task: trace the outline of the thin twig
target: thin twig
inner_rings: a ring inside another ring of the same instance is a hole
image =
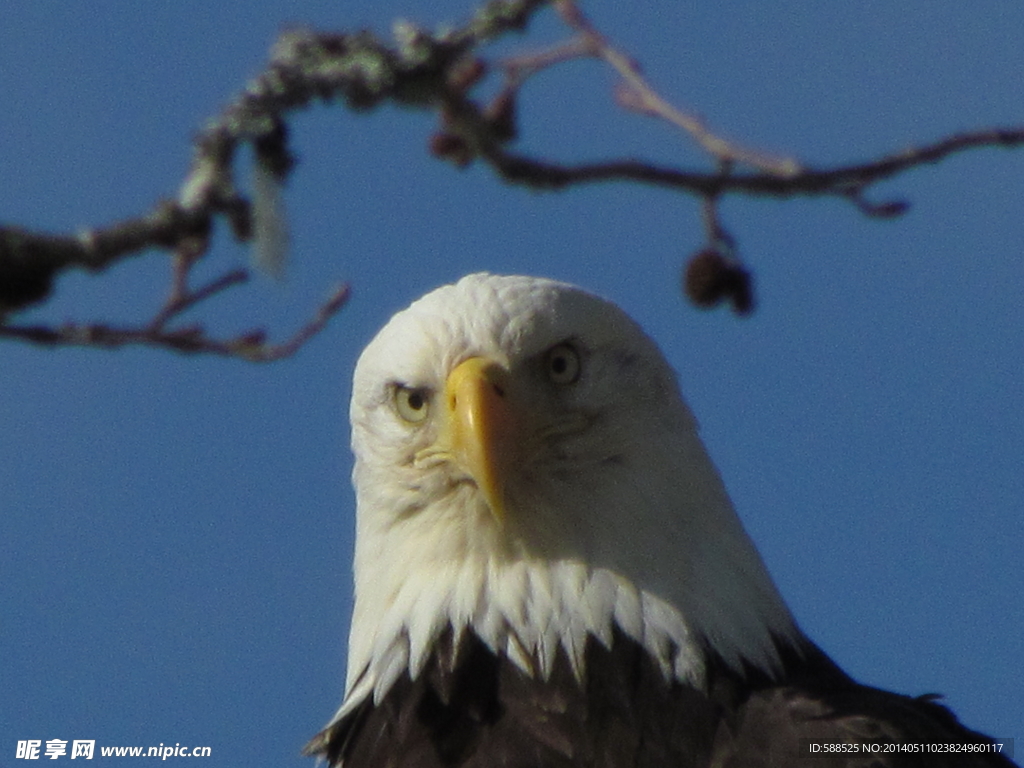
[[[543,189],[559,189],[574,185],[616,181],[630,181],[674,189],[704,196],[728,193],[781,198],[814,195],[849,197],[851,189],[863,190],[871,185],[922,165],[938,162],[953,154],[983,147],[1014,148],[1024,145],[1024,129],[1015,127],[957,134],[918,148],[907,150],[866,163],[819,169],[808,167],[793,176],[785,177],[770,173],[734,173],[725,177],[717,173],[686,171],[632,159],[568,165],[523,156],[497,148],[493,156],[487,157],[507,181]]]
[[[173,292],[169,300],[150,324],[149,328],[156,332],[162,329],[169,320],[191,307],[232,286],[242,284],[248,281],[249,277],[248,272],[242,269],[237,269],[224,275],[195,291],[190,291],[184,287]]]
[[[289,340],[279,345],[264,346],[256,355],[248,355],[249,359],[261,361],[270,361],[290,357],[310,339],[324,329],[329,321],[342,307],[347,301],[350,295],[350,289],[348,285],[342,285],[337,288],[323,305],[319,309],[316,315],[306,324]]]
[[[200,324],[169,330],[152,325],[142,328],[116,327],[105,324],[82,324],[66,323],[56,327],[42,326],[0,325],[0,336],[46,346],[83,346],[113,349],[134,345],[156,346],[187,354],[206,353],[258,362],[272,361],[292,356],[307,342],[324,328],[329,321],[344,305],[349,295],[348,286],[342,286],[335,291],[311,319],[290,340],[278,345],[265,343],[266,333],[261,329],[251,330],[231,339],[223,340],[207,336]],[[237,273],[231,273],[203,289],[212,293],[226,288]]]

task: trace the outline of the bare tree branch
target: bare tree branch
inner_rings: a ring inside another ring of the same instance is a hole
[[[194,324],[171,330],[165,329],[162,323],[143,328],[115,327],[104,324],[81,324],[66,323],[57,327],[8,325],[0,325],[0,337],[11,338],[46,346],[83,346],[113,349],[134,345],[154,346],[189,354],[204,353],[237,358],[253,362],[267,362],[291,357],[310,339],[325,328],[330,319],[342,308],[349,296],[349,286],[338,287],[318,310],[314,317],[295,333],[291,339],[281,344],[266,344],[267,333],[262,329],[251,330],[231,339],[221,340],[209,337],[200,325]],[[229,287],[247,281],[246,272],[239,270],[220,278],[193,295],[180,307],[180,311]]]
[[[665,187],[704,196],[734,193],[770,197],[821,196],[853,197],[862,203],[856,195],[871,185],[926,164],[938,163],[951,155],[973,149],[988,147],[1015,148],[1024,143],[1024,128],[1006,128],[956,134],[927,145],[906,150],[864,163],[818,169],[807,167],[791,176],[764,172],[739,173],[729,172],[690,172],[631,159],[572,165],[563,165],[507,152],[500,148],[489,147],[485,157],[506,180],[534,187],[559,189],[573,185],[614,181],[631,181]],[[861,209],[869,215],[893,216],[893,212],[887,208],[879,212],[873,205]]]
[[[462,27],[431,33],[404,22],[396,23],[390,43],[368,33],[326,33],[297,28],[283,33],[273,45],[268,64],[221,113],[211,118],[196,138],[190,169],[174,198],[135,218],[72,235],[56,235],[0,226],[0,337],[51,345],[119,346],[144,343],[183,352],[202,352],[268,361],[290,355],[344,305],[345,290],[337,292],[290,342],[267,346],[262,329],[227,341],[209,338],[200,326],[167,328],[182,312],[245,280],[245,272],[231,271],[196,291],[188,288],[190,269],[206,252],[213,228],[223,219],[238,240],[271,239],[283,230],[262,219],[274,216],[274,206],[251,202],[236,186],[234,160],[239,144],[252,144],[259,169],[276,185],[284,181],[293,167],[286,117],[316,101],[344,100],[350,109],[366,111],[388,101],[438,112],[441,127],[428,144],[433,153],[462,167],[479,158],[508,183],[558,191],[575,185],[622,181],[653,185],[701,197],[708,242],[696,254],[703,259],[691,298],[702,307],[729,298],[740,313],[753,306],[749,274],[743,269],[736,245],[717,215],[717,202],[727,194],[780,197],[829,196],[847,199],[868,217],[897,217],[909,208],[904,200],[869,202],[865,193],[878,182],[958,153],[985,147],[1015,148],[1024,143],[1024,127],[992,128],[952,135],[931,143],[859,163],[817,168],[744,146],[713,133],[704,122],[661,96],[642,74],[634,58],[613,45],[571,0],[490,0]],[[512,152],[507,147],[517,136],[516,100],[528,81],[563,62],[592,57],[611,67],[621,80],[614,93],[620,107],[664,121],[684,132],[709,156],[710,171],[670,167],[629,158],[570,165]],[[65,324],[56,328],[3,324],[13,312],[45,300],[57,275],[72,267],[99,270],[153,248],[172,252],[175,262],[169,299],[153,319],[137,328],[116,328],[103,324]],[[536,12],[553,3],[570,34],[566,41],[542,51],[520,54],[489,65],[479,51],[489,42],[509,32],[523,30]],[[479,103],[471,92],[494,69],[503,73],[504,87],[487,103]]]
[[[232,272],[198,292],[185,294],[183,287],[190,265],[204,253],[217,217],[225,218],[239,241],[250,241],[260,222],[253,222],[254,207],[235,185],[233,162],[239,143],[252,143],[259,164],[281,183],[293,166],[283,116],[316,100],[345,99],[351,109],[368,109],[387,99],[411,105],[430,105],[445,86],[447,73],[469,50],[507,32],[523,29],[529,18],[547,0],[491,0],[461,29],[430,35],[407,24],[395,24],[396,45],[390,48],[368,32],[346,34],[291,30],[281,35],[272,48],[270,64],[217,116],[211,119],[197,137],[191,167],[174,201],[162,201],[148,214],[70,236],[39,233],[16,227],[0,227],[0,336],[42,344],[114,347],[139,343],[161,346],[180,352],[206,352],[266,362],[288,356],[319,330],[343,304],[348,291],[337,292],[290,342],[274,347],[255,341],[263,332],[253,332],[233,341],[208,338],[200,326],[167,332],[163,325],[177,313],[245,279]],[[64,324],[58,328],[3,325],[11,312],[45,300],[58,273],[73,267],[97,270],[152,248],[192,254],[176,266],[172,298],[148,325],[135,328],[114,328],[104,324]]]

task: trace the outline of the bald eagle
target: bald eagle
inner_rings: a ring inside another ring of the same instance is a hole
[[[344,768],[593,768],[829,765],[1012,766],[997,743],[962,726],[934,697],[913,698],[856,684],[800,631],[747,534],[699,437],[696,422],[680,395],[674,373],[652,340],[619,307],[575,287],[545,279],[474,274],[424,297],[393,317],[363,352],[356,367],[351,408],[357,506],[355,589],[345,697],[339,711],[305,750]]]

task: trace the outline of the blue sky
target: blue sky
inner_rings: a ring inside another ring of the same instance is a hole
[[[865,683],[913,694],[940,691],[966,724],[999,737],[1024,737],[1024,578],[1021,563],[1024,438],[1024,154],[986,149],[888,182],[873,194],[912,200],[911,213],[897,221],[868,220],[836,200],[727,200],[721,212],[756,276],[760,308],[750,320],[692,309],[679,297],[678,274],[687,254],[702,245],[698,204],[686,196],[621,183],[546,195],[504,186],[482,167],[459,172],[427,155],[431,115],[387,107],[367,116],[317,105],[293,121],[299,163],[286,191],[292,239],[288,281],[259,280],[194,310],[189,317],[224,335],[265,324],[278,339],[298,327],[339,280],[352,283],[352,300],[326,331],[291,360],[263,366],[149,350],[44,350],[7,342],[0,347],[0,762],[11,763],[17,739],[96,739],[102,745],[208,744],[213,765],[311,765],[298,751],[341,701],[349,601],[353,514],[346,414],[350,374],[359,351],[390,314],[430,288],[476,270],[541,274],[576,282],[613,299],[640,320],[670,358],[745,523],[803,628],[850,673]],[[834,3],[804,1],[685,3],[657,0],[639,5],[595,2],[586,8],[598,25],[639,58],[661,92],[731,138],[817,164],[861,160],[975,126],[1023,124],[1024,7],[1003,0]],[[190,158],[189,137],[261,67],[275,33],[288,24],[385,30],[399,16],[431,24],[466,17],[469,2],[375,2],[67,3],[56,0],[12,0],[0,31],[0,220],[66,232],[135,214],[176,191]],[[672,128],[615,110],[611,75],[597,64],[580,61],[531,83],[522,102],[523,149],[570,161],[634,155],[688,166],[702,161]],[[97,276],[75,273],[61,279],[53,302],[24,319],[140,321],[152,315],[166,291],[168,266],[152,255]],[[222,232],[201,271],[208,278],[246,262],[247,252]],[[506,52],[557,39],[558,25],[548,13],[531,36],[504,44]]]

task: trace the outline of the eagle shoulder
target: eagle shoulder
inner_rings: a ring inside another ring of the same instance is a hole
[[[784,652],[786,680],[779,684],[752,670],[740,675],[712,661],[707,691],[666,680],[657,664],[639,644],[617,631],[610,648],[590,638],[585,680],[577,680],[567,659],[558,659],[548,680],[536,679],[493,651],[469,631],[456,643],[449,632],[442,637],[425,668],[414,681],[406,673],[377,704],[370,697],[315,737],[305,750],[343,768],[635,768],[764,768],[796,766],[807,743],[991,743],[989,739],[962,726],[950,711],[928,697],[913,698],[863,686],[852,681],[813,645]],[[1012,768],[1013,762],[997,754],[860,753],[814,760],[813,768],[926,766],[938,768]]]

